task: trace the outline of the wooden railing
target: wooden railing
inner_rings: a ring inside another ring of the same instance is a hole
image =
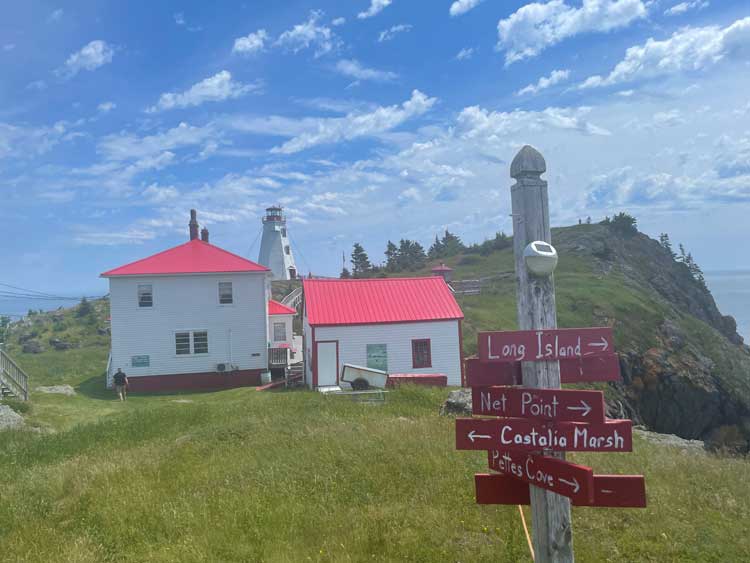
[[[11,391],[15,395],[25,401],[28,400],[28,375],[0,348],[0,387],[4,386]]]
[[[302,300],[302,296],[303,292],[302,287],[298,287],[282,299],[282,304],[297,309]]]

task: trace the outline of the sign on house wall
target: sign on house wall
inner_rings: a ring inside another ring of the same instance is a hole
[[[387,350],[387,344],[367,344],[367,368],[377,369],[383,371],[388,371]]]

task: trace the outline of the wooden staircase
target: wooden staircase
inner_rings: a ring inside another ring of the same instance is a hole
[[[0,398],[4,398],[8,397],[17,398],[25,401],[28,400],[28,375],[0,348]]]

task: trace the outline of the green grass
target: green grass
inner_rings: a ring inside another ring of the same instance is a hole
[[[102,416],[94,423],[86,415],[80,423],[53,434],[7,432],[0,434],[0,472],[4,477],[0,510],[0,540],[4,561],[514,561],[529,560],[516,507],[480,507],[473,500],[473,472],[484,470],[486,458],[480,453],[455,451],[453,420],[436,414],[446,390],[406,388],[390,393],[385,405],[371,406],[309,392],[261,393],[248,389],[184,396],[193,403],[175,403],[176,396],[135,397],[122,405],[108,397],[80,397]],[[647,510],[574,508],[575,550],[580,561],[740,561],[750,548],[744,529],[750,515],[750,464],[743,460],[691,455],[636,439],[634,454],[593,454],[570,456],[573,460],[593,465],[599,473],[646,473],[649,504]],[[48,406],[34,405],[35,412]]]

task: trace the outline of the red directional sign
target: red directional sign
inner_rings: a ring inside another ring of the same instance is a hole
[[[570,422],[547,422],[516,418],[485,419],[459,418],[456,421],[456,449],[461,450],[481,450],[504,449],[537,452],[542,450],[569,451],[632,452],[632,422],[628,420],[608,420],[604,423],[589,424]]]
[[[599,356],[589,356],[582,358],[564,359],[559,361],[561,380],[562,384],[588,382],[621,381],[619,360],[616,354],[608,354]],[[484,363],[478,358],[469,358],[465,360],[467,386],[513,385],[522,383],[522,375],[521,362]]]
[[[507,450],[493,450],[488,452],[488,459],[490,468],[521,480],[529,484],[537,486],[568,497],[581,503],[593,502],[594,488],[594,476],[591,468],[571,463],[557,458],[523,453]]]
[[[577,506],[636,508],[646,508],[645,482],[643,476],[615,475],[594,475],[593,500],[584,502],[571,499],[573,504]],[[529,485],[506,474],[475,474],[476,500],[478,504],[497,504],[526,505],[530,504]]]
[[[542,361],[576,358],[613,353],[614,347],[612,328],[589,328],[486,332],[480,332],[478,336],[480,360],[484,362]]]
[[[504,387],[494,387],[473,387],[472,392],[473,414],[477,415],[528,418],[547,420],[579,422],[594,422],[603,423],[605,418],[603,392],[593,391]]]

